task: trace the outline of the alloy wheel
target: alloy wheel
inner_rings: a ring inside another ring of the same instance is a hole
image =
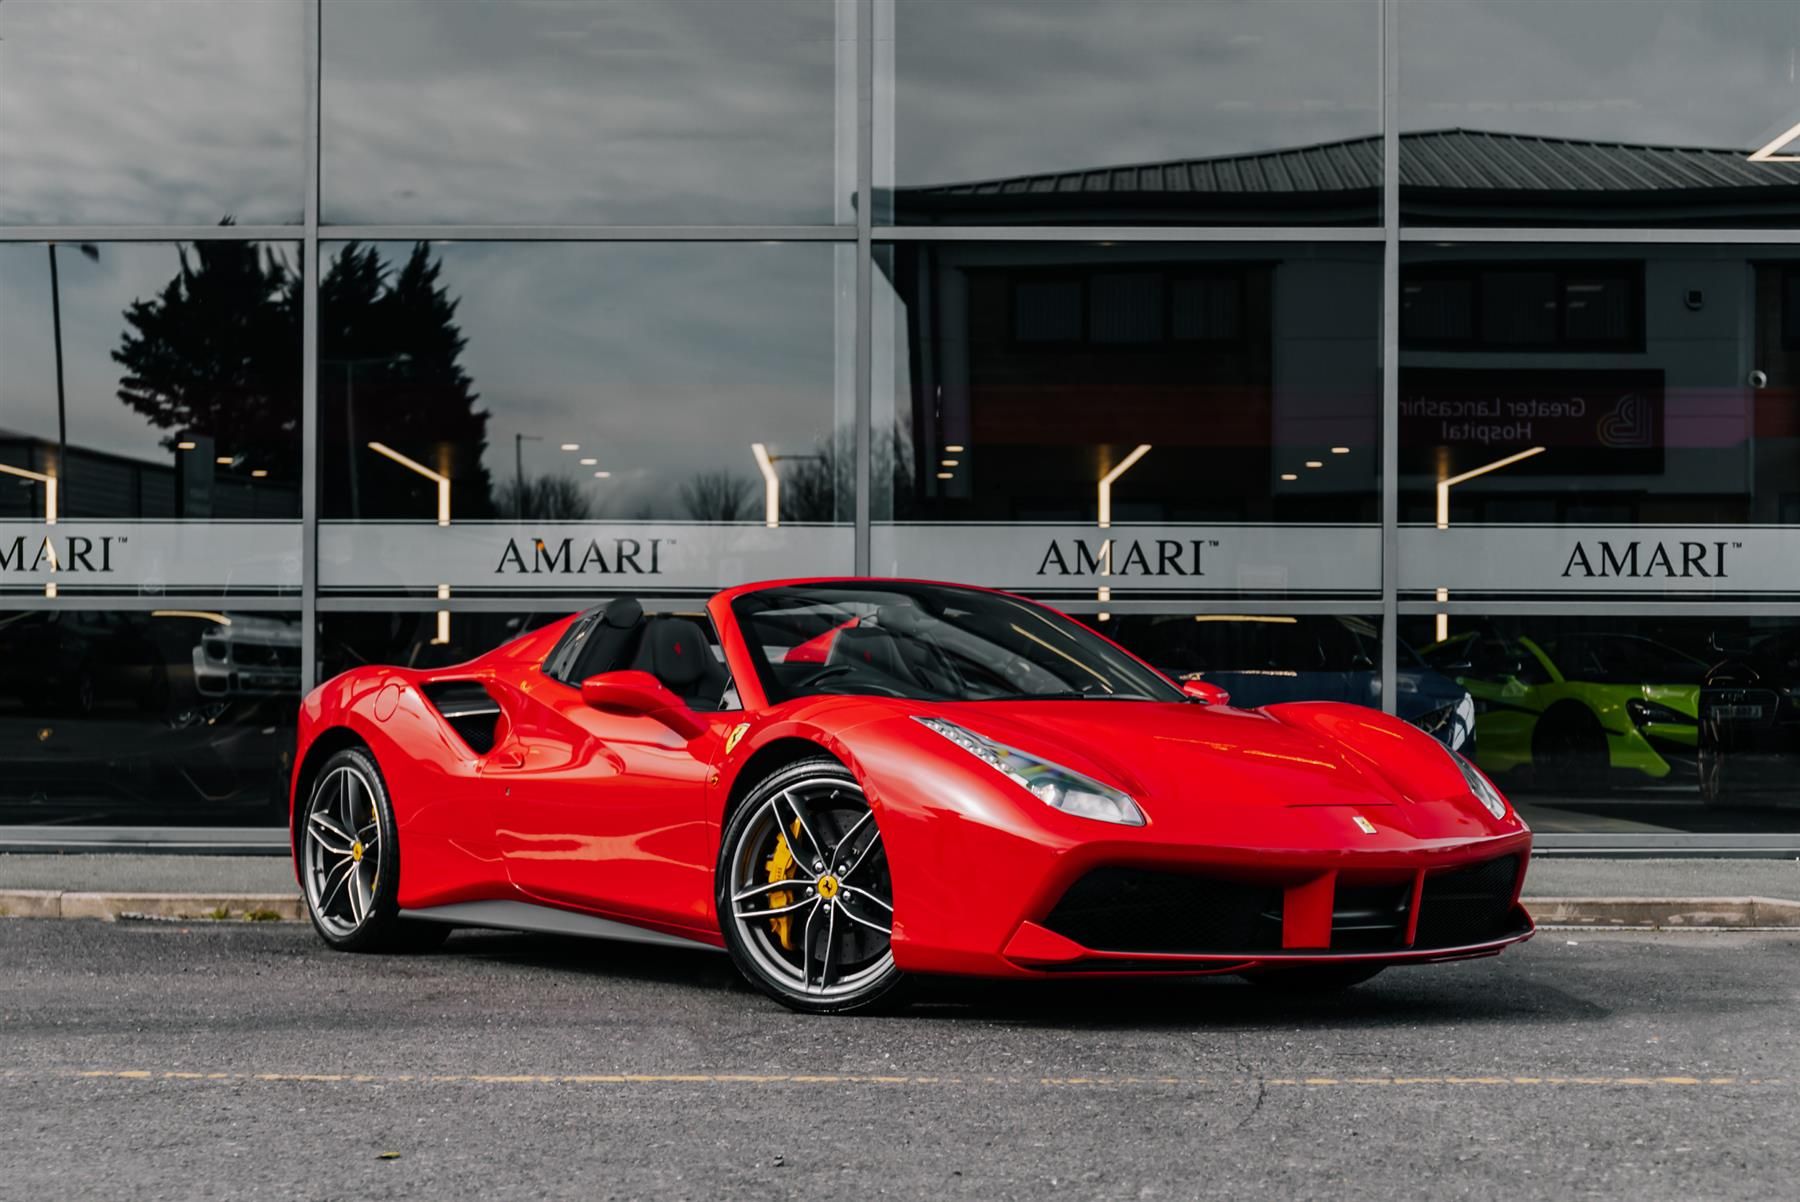
[[[349,764],[338,764],[320,777],[309,799],[304,825],[304,881],[309,905],[318,923],[330,934],[342,938],[355,934],[370,918],[381,881],[384,858],[376,788],[360,768]]]
[[[738,832],[726,861],[727,879],[721,899],[730,905],[728,920],[754,970],[781,994],[815,1004],[851,999],[892,974],[892,884],[879,830],[861,789],[843,772],[817,771],[782,779],[777,789],[753,801],[749,820],[733,824]]]

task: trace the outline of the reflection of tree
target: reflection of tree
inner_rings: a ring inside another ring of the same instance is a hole
[[[437,512],[435,483],[368,452],[367,443],[380,442],[452,478],[453,513],[460,518],[489,516],[493,512],[488,474],[482,464],[488,418],[459,359],[467,341],[454,320],[458,302],[439,284],[440,264],[420,242],[396,271],[373,246],[347,245],[320,278],[321,501],[326,516],[429,518]],[[125,331],[112,357],[125,369],[117,395],[161,431],[169,448],[192,436],[211,436],[218,452],[270,470],[276,481],[300,439],[302,276],[275,251],[251,242],[203,241],[181,249],[179,272],[157,294],[127,306]]]
[[[541,475],[520,481],[510,480],[499,487],[494,505],[500,514],[517,514],[523,519],[550,521],[579,521],[593,517],[592,505],[579,482],[566,476]]]
[[[855,438],[853,428],[846,427],[819,439],[811,455],[782,457],[781,514],[783,520],[806,522],[848,522],[854,519],[855,477]],[[911,517],[912,483],[911,447],[903,432],[897,428],[887,431],[875,430],[871,450],[872,513],[879,519],[887,517],[890,495],[894,518]]]
[[[126,328],[111,357],[125,369],[117,392],[121,401],[146,417],[152,427],[167,432],[162,443],[172,451],[182,438],[195,433],[212,436],[219,451],[270,467],[290,461],[285,447],[298,440],[301,390],[299,276],[274,251],[246,242],[202,241],[180,249],[178,273],[151,299],[133,301],[124,312]]]
[[[489,517],[494,513],[488,473],[483,465],[488,414],[475,406],[478,396],[459,361],[467,340],[453,319],[459,302],[438,284],[441,265],[421,241],[396,272],[375,248],[350,243],[340,253],[320,281],[320,387],[324,453],[321,464],[321,506],[328,516],[419,518],[435,513],[434,486],[427,478],[376,461],[365,451],[368,443],[377,440],[451,477],[453,513],[457,518]],[[355,513],[350,513],[351,471],[355,471]]]
[[[750,506],[752,486],[749,481],[726,470],[699,472],[680,487],[680,496],[690,518],[703,522],[725,522],[745,520],[751,517]]]

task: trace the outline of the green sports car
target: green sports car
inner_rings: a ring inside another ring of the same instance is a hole
[[[1421,651],[1431,667],[1458,680],[1475,698],[1478,762],[1491,776],[1524,769],[1535,789],[1574,793],[1602,791],[1616,777],[1658,781],[1694,772],[1698,731],[1698,693],[1708,664],[1674,648],[1641,636],[1604,633],[1568,633],[1537,640],[1479,630],[1453,636]]]

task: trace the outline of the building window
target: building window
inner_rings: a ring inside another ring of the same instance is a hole
[[[1630,352],[1643,350],[1643,295],[1641,263],[1508,264],[1501,266],[1478,264],[1435,265],[1407,272],[1402,282],[1401,337],[1407,349]]]

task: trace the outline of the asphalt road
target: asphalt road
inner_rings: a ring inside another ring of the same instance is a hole
[[[386,959],[327,953],[304,926],[0,920],[0,1198],[970,1197],[1669,1198],[1789,1198],[1800,1173],[1800,937],[1758,933],[1547,933],[1495,961],[1398,970],[1334,1000],[1288,1001],[1234,981],[951,989],[891,1019],[805,1019],[778,1009],[738,984],[722,956],[494,934],[457,934],[440,954]]]

